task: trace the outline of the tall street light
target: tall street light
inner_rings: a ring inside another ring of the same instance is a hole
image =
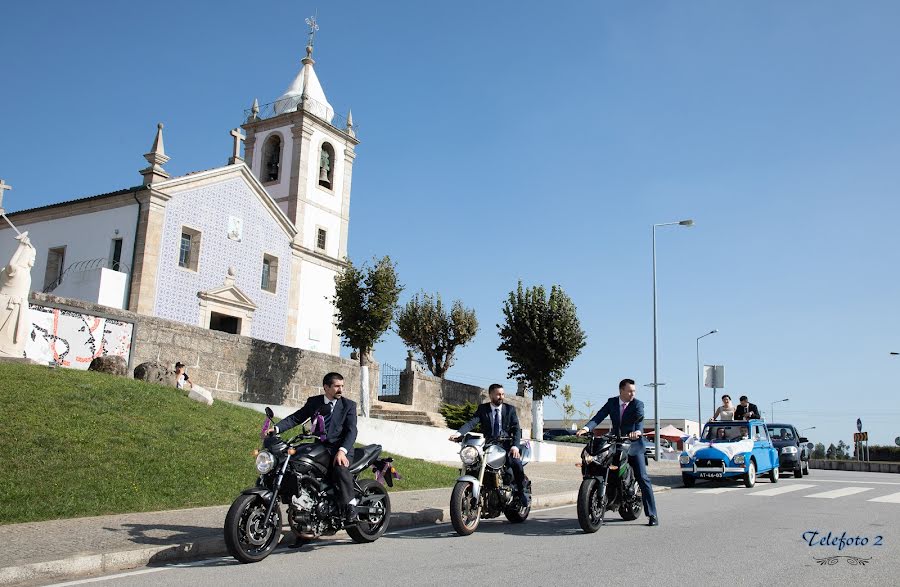
[[[680,221],[656,224],[652,225],[652,253],[653,275],[653,377],[654,399],[654,425],[655,435],[654,444],[655,448],[654,455],[654,460],[659,461],[660,455],[660,439],[659,435],[660,425],[659,419],[658,394],[659,387],[658,378],[658,346],[657,323],[657,289],[656,266],[656,231],[657,227],[678,225],[679,226],[691,227],[694,223],[692,219],[688,219]]]
[[[799,431],[801,433],[805,431],[806,430],[813,430],[817,428],[814,426],[813,426],[811,427],[804,428]]]
[[[699,341],[707,336],[718,333],[718,329],[714,329],[696,339],[696,358],[697,380],[698,406],[698,425],[702,425],[701,404],[701,375],[700,366],[699,345]]]
[[[778,403],[785,402],[789,401],[789,397],[784,399],[775,401],[771,403],[771,414],[772,422],[775,422],[774,409],[774,405]]]

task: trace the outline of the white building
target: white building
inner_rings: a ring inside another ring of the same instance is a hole
[[[269,341],[337,355],[341,346],[333,318],[334,277],[343,268],[347,247],[352,169],[357,141],[351,119],[338,122],[318,80],[310,45],[298,76],[278,100],[260,108],[255,100],[242,127],[246,134],[243,158],[240,152],[244,134],[234,129],[234,151],[227,165],[172,178],[163,168],[167,160],[160,123],[140,186],[8,214],[19,229],[27,232],[38,253],[33,271],[33,289]],[[0,227],[0,259],[9,259],[16,245],[12,231],[4,221]]]

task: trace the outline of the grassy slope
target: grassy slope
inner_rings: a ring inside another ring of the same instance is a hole
[[[221,401],[209,407],[188,399],[182,391],[121,378],[72,370],[0,363],[0,524],[105,514],[229,504],[242,489],[254,483],[256,476],[251,451],[259,446],[259,433],[264,415]],[[452,468],[395,456],[396,466],[405,479],[396,482],[394,490],[451,486],[458,473]]]

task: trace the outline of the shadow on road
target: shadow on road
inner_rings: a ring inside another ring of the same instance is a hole
[[[583,533],[576,519],[571,517],[566,518],[557,517],[553,518],[540,518],[528,519],[525,523],[515,524],[503,521],[482,521],[475,532],[477,534],[501,534],[513,536],[532,537],[560,537],[576,535]],[[419,531],[403,534],[389,535],[388,538],[396,539],[449,538],[465,538],[457,534],[450,525],[442,525],[434,528],[423,528]],[[605,520],[605,526],[646,525],[646,519],[642,518],[638,520],[627,522],[616,517]]]

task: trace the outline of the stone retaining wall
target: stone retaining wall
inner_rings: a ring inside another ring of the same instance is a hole
[[[303,404],[307,397],[321,393],[323,376],[330,371],[340,372],[345,378],[345,394],[351,399],[360,402],[360,367],[357,361],[216,331],[72,299],[32,292],[31,302],[38,305],[78,311],[87,314],[130,322],[134,326],[128,374],[139,364],[148,361],[158,361],[173,367],[176,361],[183,362],[192,382],[210,390],[216,399],[297,406]],[[370,404],[374,401],[380,378],[378,364],[369,364],[369,390]]]

